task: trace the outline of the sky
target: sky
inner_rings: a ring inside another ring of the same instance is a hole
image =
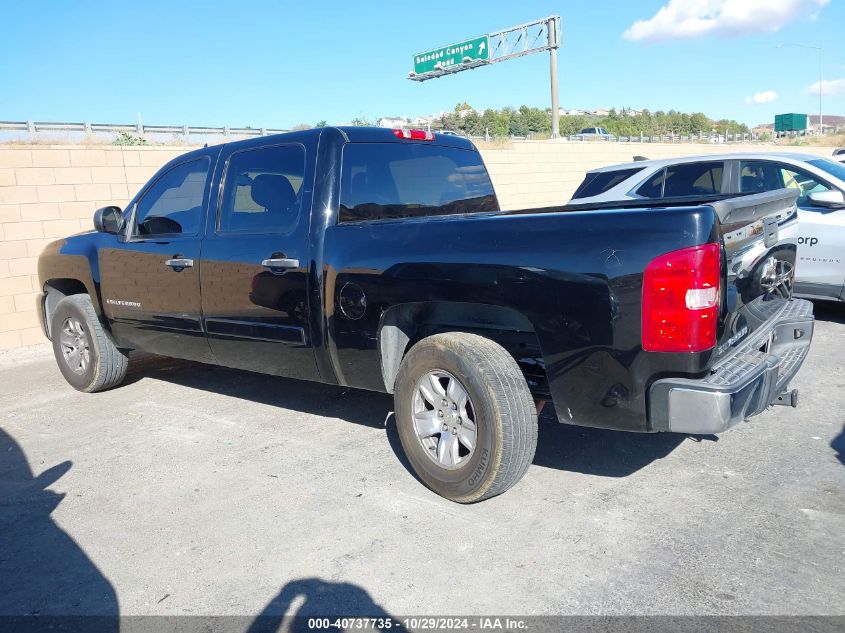
[[[800,44],[823,47],[824,113],[845,115],[845,47],[842,43],[845,0],[593,0],[589,1],[493,0],[442,3],[320,0],[290,2],[282,0],[134,2],[53,0],[52,2],[5,2],[0,33],[0,120],[22,120],[109,123],[135,122],[139,112],[145,124],[285,128],[324,120],[337,125],[357,117],[408,116],[436,113],[466,101],[476,109],[550,105],[548,53],[541,53],[424,82],[407,80],[415,53],[551,15],[562,16],[562,46],[558,53],[560,106],[564,108],[641,108],[703,112],[713,118],[732,118],[751,125],[770,122],[777,112],[818,113],[819,58],[816,49],[777,46]]]

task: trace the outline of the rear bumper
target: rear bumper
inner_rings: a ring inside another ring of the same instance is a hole
[[[710,375],[701,379],[668,378],[656,381],[649,390],[649,419],[653,430],[700,434],[720,433],[761,412],[778,399],[802,364],[809,350],[814,324],[812,303],[794,298],[766,327],[760,328],[731,355],[713,368]]]

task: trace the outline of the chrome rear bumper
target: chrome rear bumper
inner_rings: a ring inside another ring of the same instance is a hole
[[[649,418],[653,430],[700,434],[720,433],[748,418],[758,414],[776,402],[802,364],[809,350],[813,332],[813,306],[808,300],[792,299],[767,327],[758,329],[729,357],[714,367],[709,376],[701,379],[668,378],[656,381],[649,390]]]

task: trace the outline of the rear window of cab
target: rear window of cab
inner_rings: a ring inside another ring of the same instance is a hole
[[[339,222],[346,222],[499,211],[499,207],[489,176],[478,151],[414,143],[349,143],[343,149],[341,172],[340,209]]]

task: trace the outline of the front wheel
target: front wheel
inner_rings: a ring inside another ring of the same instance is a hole
[[[123,381],[128,367],[128,356],[126,352],[117,348],[99,321],[88,294],[66,296],[57,304],[52,317],[50,330],[54,352],[60,371],[69,384],[79,391],[88,392],[102,391],[116,386]]]
[[[530,392],[521,371],[512,356],[495,342],[477,335],[464,333],[443,333],[426,338],[414,345],[403,360],[395,384],[395,408],[398,431],[403,448],[413,468],[424,484],[442,496],[460,503],[472,503],[500,494],[516,484],[525,473],[534,457],[537,441],[537,414]]]

